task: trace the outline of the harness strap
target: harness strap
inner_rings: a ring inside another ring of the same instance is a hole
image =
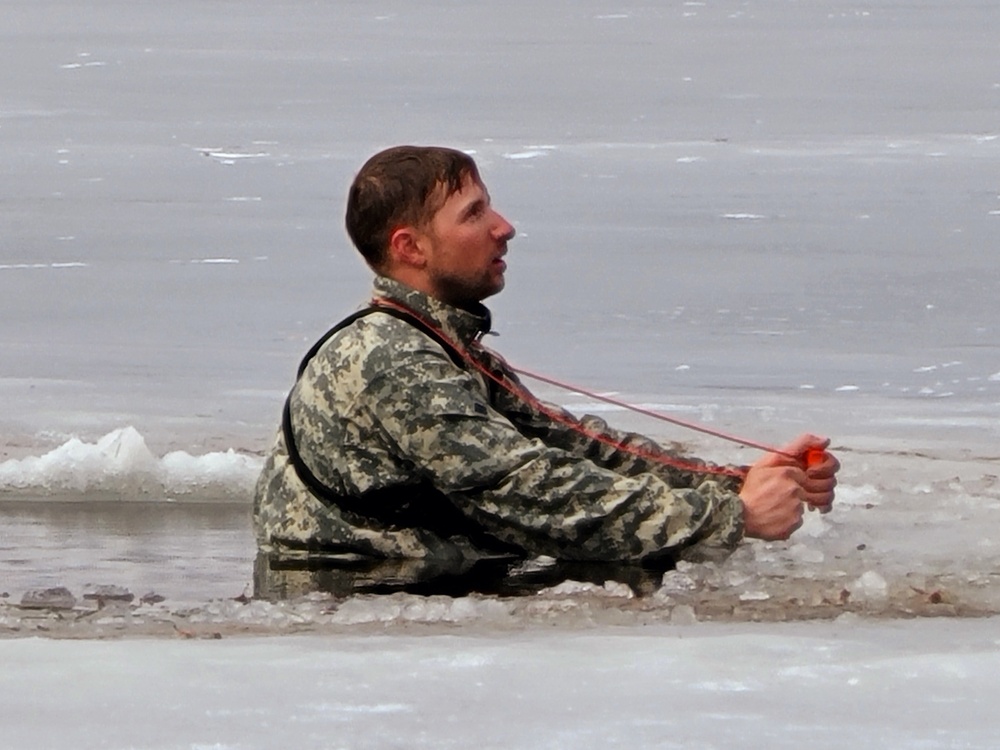
[[[357,496],[340,494],[322,482],[308,466],[298,450],[291,421],[291,390],[285,401],[282,416],[282,431],[289,460],[298,477],[311,493],[327,505],[390,528],[425,528],[445,538],[456,535],[464,536],[480,548],[513,552],[523,552],[520,548],[501,541],[486,532],[459,509],[427,479],[408,485],[372,490]],[[309,363],[331,337],[360,319],[374,313],[383,313],[404,321],[439,344],[459,368],[466,369],[465,359],[455,344],[412,315],[399,309],[373,305],[353,313],[325,333],[308,351],[298,368],[296,382],[300,379]]]
[[[297,372],[297,379],[301,377],[309,363],[328,340],[337,333],[362,318],[374,313],[384,313],[408,323],[441,345],[455,364],[464,369],[464,358],[453,342],[446,338],[415,316],[395,307],[390,307],[371,305],[352,314],[331,328],[310,348],[299,365]]]

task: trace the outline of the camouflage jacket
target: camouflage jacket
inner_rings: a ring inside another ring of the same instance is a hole
[[[345,508],[309,491],[292,464],[280,429],[255,489],[254,526],[261,551],[291,556],[333,555],[356,559],[475,557],[500,552],[582,561],[640,561],[670,556],[692,546],[731,549],[742,537],[742,507],[735,479],[676,469],[654,459],[666,450],[643,436],[614,430],[597,417],[576,418],[558,407],[523,398],[495,384],[409,322],[378,312],[362,317],[329,338],[309,362],[288,398],[293,442],[307,468],[332,494],[353,499]],[[485,367],[523,389],[507,364],[478,341],[490,326],[489,311],[481,306],[478,314],[455,308],[381,276],[375,282],[375,296],[400,302],[440,329]],[[595,432],[608,436],[608,443],[593,438]]]

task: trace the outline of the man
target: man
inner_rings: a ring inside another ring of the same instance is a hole
[[[825,511],[831,506],[838,462],[829,454],[808,469],[798,457],[827,447],[829,441],[806,434],[746,469],[717,467],[673,454],[643,436],[615,431],[596,417],[577,418],[532,396],[500,357],[481,346],[480,337],[490,330],[490,313],[481,301],[503,290],[507,248],[515,229],[494,208],[472,158],[452,149],[403,146],[377,153],[363,167],[350,188],[346,219],[349,236],[376,275],[373,304],[334,329],[308,354],[286,404],[283,424],[257,485],[253,516],[265,573],[297,559],[362,572],[361,581],[420,581],[468,569],[484,560],[522,560],[540,557],[576,563],[610,562],[665,567],[679,555],[732,549],[744,536],[784,540],[801,524],[804,504]]]

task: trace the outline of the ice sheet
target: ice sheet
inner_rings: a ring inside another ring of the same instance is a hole
[[[377,147],[401,142],[446,143],[475,152],[496,204],[516,225],[507,290],[495,300],[498,347],[517,363],[643,402],[672,403],[766,440],[782,440],[802,425],[849,440],[872,434],[907,441],[994,444],[1000,412],[995,245],[1000,197],[995,46],[986,31],[1000,23],[997,6],[967,2],[933,2],[914,9],[879,0],[860,8],[837,0],[807,3],[720,0],[703,4],[623,2],[492,3],[385,2],[381,5],[241,2],[239,12],[188,0],[160,5],[107,0],[86,8],[65,0],[44,0],[11,11],[0,53],[9,81],[0,112],[0,164],[17,190],[2,207],[6,230],[0,249],[1,457],[39,454],[77,436],[91,443],[115,429],[135,426],[156,452],[264,451],[300,355],[316,337],[365,299],[369,276],[340,226],[345,188],[355,170]]]
[[[385,635],[228,639],[220,641],[149,640],[72,642],[44,640],[0,641],[0,712],[6,748],[194,750],[372,748],[663,748],[706,747],[862,749],[901,748],[992,750],[996,745],[995,677],[1000,661],[996,619],[984,620],[695,627],[605,628],[573,630],[530,629],[502,634],[435,631]]]
[[[246,584],[253,552],[245,517],[216,507],[208,518],[156,516],[164,498],[226,499],[247,511],[247,485],[271,439],[299,357],[312,341],[366,298],[369,276],[341,230],[344,191],[355,170],[376,148],[402,142],[445,143],[475,152],[495,203],[516,225],[507,290],[494,301],[498,349],[517,363],[774,444],[806,429],[830,435],[845,466],[838,508],[782,545],[750,545],[726,567],[682,569],[658,601],[663,613],[680,621],[814,609],[826,616],[847,609],[969,614],[996,610],[1000,396],[996,240],[1000,210],[1000,84],[995,65],[999,5],[972,2],[780,2],[713,0],[703,3],[514,2],[238,3],[40,0],[6,9],[0,51],[6,85],[0,108],[0,167],[12,188],[0,206],[0,464],[7,514],[2,554],[12,607],[27,588],[65,584],[79,599],[88,583],[163,589],[169,613],[192,597],[225,613]],[[747,462],[754,452],[709,442],[615,411],[604,413],[614,424],[685,442],[713,460]],[[588,399],[539,389],[541,395],[593,412]],[[359,603],[358,617],[391,606]],[[138,513],[120,510],[137,501],[154,504]]]

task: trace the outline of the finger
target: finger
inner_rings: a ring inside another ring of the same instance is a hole
[[[805,449],[800,450],[795,447],[796,443],[791,443],[781,448],[763,455],[755,464],[760,466],[777,467],[782,466],[791,467],[806,468],[806,463],[805,458],[806,454]]]
[[[798,456],[802,455],[811,449],[824,450],[829,446],[830,442],[829,438],[823,437],[808,433],[803,433],[781,448],[782,453],[794,456]]]
[[[836,478],[818,478],[807,477],[803,480],[802,487],[805,496],[810,498],[817,497],[832,497],[837,484]]]
[[[810,508],[820,510],[830,509],[832,507],[834,499],[832,494],[828,496],[822,496],[810,497],[805,500],[805,504]]]
[[[811,480],[827,482],[831,481],[835,481],[836,471],[833,467],[822,466],[818,467],[810,467],[806,469],[806,477]]]
[[[817,499],[808,500],[803,504],[807,507],[814,510],[826,511],[832,508],[833,504],[833,498],[815,498]]]
[[[829,439],[811,434],[805,433],[778,449],[761,457],[756,464],[763,466],[787,466],[796,465],[806,468],[839,466],[835,458],[826,453],[825,449],[831,444]]]
[[[839,460],[832,454],[826,451],[821,451],[821,460],[817,461],[815,460],[807,464],[807,472],[810,476],[817,477],[830,477],[836,474],[840,470],[841,466]]]
[[[803,477],[802,486],[807,495],[831,493],[838,483],[835,476],[817,476],[806,472]]]
[[[835,492],[831,489],[824,492],[814,492],[806,493],[805,498],[805,503],[812,508],[821,509],[829,509],[833,504],[835,497]]]

